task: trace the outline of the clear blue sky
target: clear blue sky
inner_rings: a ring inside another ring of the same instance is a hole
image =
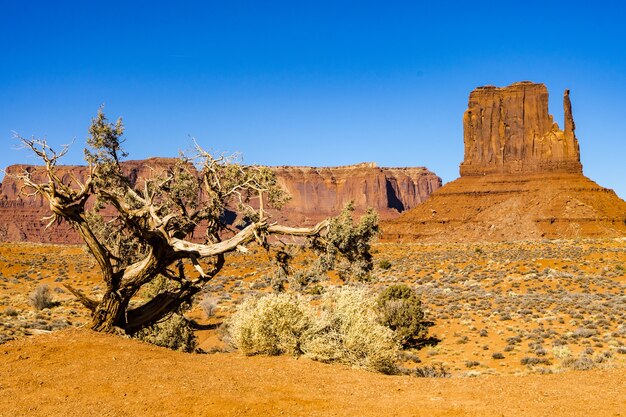
[[[522,79],[546,83],[551,95],[551,112],[562,127],[562,92],[570,88],[585,174],[602,185],[614,189],[623,199],[626,195],[626,7],[620,2],[530,1],[396,2],[286,1],[282,2],[208,1],[0,1],[0,165],[37,162],[24,151],[15,151],[11,130],[26,136],[44,136],[55,145],[77,138],[66,164],[80,163],[88,125],[102,103],[111,121],[121,115],[126,125],[126,146],[133,160],[153,156],[172,156],[189,147],[193,136],[205,147],[216,151],[241,151],[247,163],[328,166],[374,161],[383,166],[428,166],[447,182],[456,178],[463,155],[462,118],[470,90],[485,84],[503,86]]]

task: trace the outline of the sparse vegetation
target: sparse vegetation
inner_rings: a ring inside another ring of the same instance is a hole
[[[394,264],[390,270],[374,269],[372,279],[363,284],[374,296],[378,310],[377,296],[392,285],[406,284],[420,298],[425,317],[434,322],[422,349],[403,351],[397,363],[412,369],[399,371],[413,373],[415,368],[444,363],[448,372],[457,376],[524,373],[544,374],[571,370],[580,365],[569,365],[584,354],[596,368],[620,368],[626,365],[626,305],[623,297],[626,287],[621,277],[607,277],[604,271],[614,272],[617,265],[626,264],[626,241],[610,240],[582,240],[481,244],[484,256],[476,260],[473,245],[375,244],[373,262],[375,266],[384,258]],[[0,294],[0,340],[5,341],[69,326],[80,326],[89,321],[89,313],[73,301],[69,292],[58,292],[64,283],[74,284],[97,299],[107,290],[98,277],[96,265],[80,247],[14,244],[2,244],[0,248],[0,287],[4,288]],[[205,315],[198,300],[186,315],[195,319],[202,349],[210,352],[230,349],[218,338],[220,324],[234,313],[241,301],[249,297],[259,297],[272,292],[268,279],[275,269],[264,250],[251,247],[249,254],[230,254],[221,272],[208,282],[200,294],[201,299],[214,300],[220,311],[210,318]],[[307,305],[319,311],[326,292],[341,281],[335,273],[321,275],[320,280],[303,291]],[[36,311],[29,307],[28,293],[45,282],[61,307]],[[316,258],[307,252],[295,250],[291,262],[294,273],[315,264]],[[159,293],[141,290],[130,308],[140,305]],[[552,364],[540,363],[535,359],[522,362],[523,358],[543,358]],[[467,368],[465,362],[479,361],[480,367]],[[177,284],[172,283],[158,292],[175,289]],[[509,315],[511,320],[499,321],[500,315]],[[46,265],[41,264],[42,254],[49,259]],[[287,282],[285,291],[292,292],[291,282]],[[66,278],[58,284],[55,279],[62,275]],[[192,265],[184,266],[193,273]]]

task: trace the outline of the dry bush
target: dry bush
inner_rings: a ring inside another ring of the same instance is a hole
[[[313,359],[325,362],[337,362],[389,374],[397,372],[396,361],[399,349],[392,330],[377,321],[376,300],[365,288],[344,287],[331,290],[324,294],[321,307],[323,311],[315,324],[311,337],[306,340],[303,349],[306,355]]]
[[[375,299],[364,289],[346,287],[338,289],[331,289],[323,295],[320,306],[312,308],[303,296],[288,294],[271,294],[258,298],[250,298],[241,303],[229,321],[227,329],[234,347],[247,354],[279,354],[304,355],[312,359],[324,362],[337,362],[385,373],[395,373],[398,346],[390,329],[378,323],[375,310]]]
[[[259,354],[267,354],[272,355],[285,354],[298,355],[302,354],[301,345],[304,334],[312,328],[312,314],[305,300],[300,296],[283,293],[277,293],[258,298],[248,298],[238,306],[237,310],[229,320],[227,329],[234,347],[248,355]]]
[[[572,357],[568,357],[562,360],[561,365],[562,367],[574,370],[583,371],[590,370],[596,368],[597,366],[591,358],[583,354],[576,358]]]
[[[413,374],[418,377],[425,378],[447,378],[451,376],[451,375],[447,368],[441,363],[439,363],[432,365],[427,365],[420,367],[414,368]]]
[[[37,287],[29,296],[29,300],[32,307],[37,311],[47,308],[51,308],[54,304],[50,290],[48,284],[42,284]]]

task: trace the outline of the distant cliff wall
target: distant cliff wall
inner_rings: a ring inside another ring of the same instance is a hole
[[[270,211],[274,220],[289,224],[310,224],[337,213],[350,201],[354,201],[356,212],[363,212],[368,207],[374,207],[383,218],[392,218],[426,200],[431,193],[442,186],[441,178],[425,168],[382,168],[373,163],[365,163],[340,167],[294,167],[288,166],[272,167],[280,184],[288,191],[292,198],[281,211]],[[6,169],[7,173],[0,187],[0,241],[20,241],[62,243],[81,243],[79,236],[65,223],[51,226],[48,230],[44,230],[45,222],[42,218],[50,214],[48,203],[38,196],[28,197],[20,194],[20,186],[11,175],[29,170],[38,181],[44,181],[42,167],[26,165],[13,165]],[[130,177],[133,182],[141,184],[142,179],[146,178],[174,163],[174,159],[164,158],[152,158],[147,160],[123,162],[123,169]],[[87,166],[58,166],[58,175],[66,181],[70,181],[72,176],[83,181],[88,173]]]

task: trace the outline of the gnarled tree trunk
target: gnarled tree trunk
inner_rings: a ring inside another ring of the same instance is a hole
[[[93,312],[91,320],[88,327],[95,331],[104,332],[110,332],[114,331],[114,327],[125,329],[126,325],[126,309],[128,304],[128,300],[123,299],[117,291],[112,291],[108,290],[104,295],[100,302]]]

